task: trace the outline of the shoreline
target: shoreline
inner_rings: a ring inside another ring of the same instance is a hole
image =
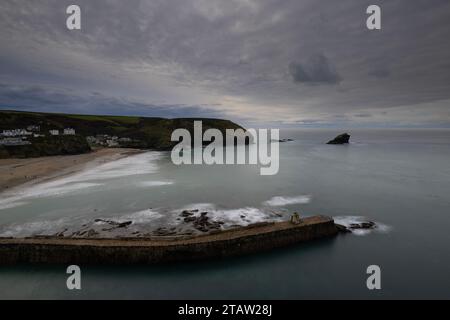
[[[88,153],[76,155],[65,155],[23,159],[16,158],[4,159],[0,159],[0,194],[19,187],[28,186],[51,180],[75,173],[83,169],[89,165],[97,165],[112,161],[118,160],[128,156],[144,152],[146,150],[121,148],[100,148]]]
[[[53,237],[10,238],[0,238],[0,265],[7,265],[20,263],[41,264],[109,264],[113,265],[136,264],[150,264],[167,263],[224,258],[261,252],[314,240],[336,236],[340,232],[332,217],[320,216],[313,216],[302,219],[301,223],[295,225],[289,221],[256,224],[197,236],[180,237],[124,238],[84,239],[72,239]]]

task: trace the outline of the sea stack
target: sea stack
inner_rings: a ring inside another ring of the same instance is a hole
[[[339,135],[332,140],[326,143],[328,144],[347,144],[349,143],[350,135],[348,133],[344,133],[340,135]]]

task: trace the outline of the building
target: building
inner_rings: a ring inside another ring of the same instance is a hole
[[[7,146],[12,146],[27,145],[32,144],[28,141],[23,139],[26,139],[27,138],[17,137],[9,137],[1,139],[0,140],[0,145]]]
[[[71,128],[65,128],[63,132],[64,135],[75,135],[75,130]]]
[[[40,132],[40,126],[34,125],[29,125],[27,128],[28,131],[33,132]]]
[[[110,147],[118,147],[119,145],[118,141],[117,140],[109,139],[106,142],[107,146]]]
[[[2,135],[4,137],[10,137],[27,136],[32,135],[32,133],[24,129],[14,129],[12,130],[3,130]]]
[[[54,130],[56,129],[52,130],[49,130],[50,135],[57,136],[59,135],[59,130]]]

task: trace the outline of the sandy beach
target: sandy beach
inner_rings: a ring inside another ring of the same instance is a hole
[[[143,150],[118,148],[101,148],[86,154],[61,156],[44,157],[24,159],[0,159],[0,193],[23,184],[32,184],[41,182],[77,172],[89,164],[95,165],[120,159],[129,155],[140,153]]]

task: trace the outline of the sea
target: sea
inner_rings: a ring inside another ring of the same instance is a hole
[[[134,221],[130,227],[141,232],[162,228],[184,228],[178,214],[184,209],[197,209],[208,212],[211,219],[223,221],[224,228],[264,221],[287,220],[294,211],[302,216],[321,215],[332,216],[336,222],[346,225],[361,221],[375,221],[376,228],[247,256],[218,260],[150,266],[80,266],[82,290],[67,290],[67,266],[37,266],[23,265],[0,267],[0,299],[315,299],[363,299],[450,298],[450,129],[350,129],[351,143],[347,145],[326,145],[327,141],[346,131],[334,129],[281,129],[281,138],[294,139],[280,144],[279,174],[271,176],[260,175],[260,165],[173,165],[169,152],[150,151],[96,166],[88,165],[77,173],[35,185],[21,187],[0,194],[0,237],[17,237],[54,234],[65,230],[69,232],[98,219],[110,219],[116,221]],[[367,286],[368,267],[372,265],[379,266],[381,289],[369,290]]]

